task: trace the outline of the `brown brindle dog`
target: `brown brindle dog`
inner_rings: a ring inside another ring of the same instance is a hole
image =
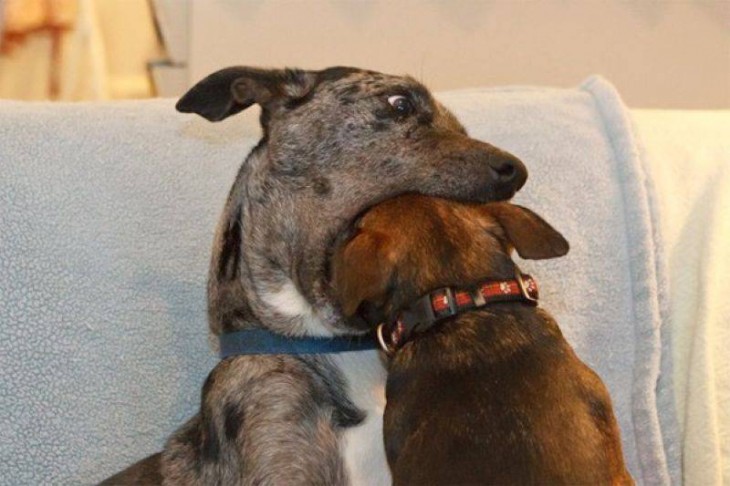
[[[513,247],[523,259],[554,258],[568,253],[568,243],[558,232],[530,210],[507,203],[466,204],[411,194],[384,202],[367,212],[356,225],[353,235],[337,249],[332,262],[332,283],[346,315],[374,324],[385,323],[384,344],[392,351],[387,382],[384,427],[386,449],[394,484],[633,484],[624,464],[618,428],[607,389],[597,375],[578,358],[549,314],[529,300],[538,294],[532,277],[522,277],[509,255]]]

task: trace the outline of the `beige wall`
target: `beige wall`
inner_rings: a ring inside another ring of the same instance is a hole
[[[601,73],[615,83],[630,106],[664,108],[730,108],[730,0],[498,0],[480,1],[440,0],[327,0],[311,1],[257,0],[208,0],[191,2],[190,82],[194,81],[223,65],[240,64],[318,68],[338,64],[356,65],[396,73],[411,73],[435,89],[504,84],[575,85],[591,73]]]

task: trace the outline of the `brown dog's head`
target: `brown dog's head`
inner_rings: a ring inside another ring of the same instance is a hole
[[[176,104],[178,111],[196,113],[211,121],[220,121],[256,104],[261,108],[262,139],[247,157],[231,190],[214,244],[209,286],[210,326],[217,332],[240,329],[251,321],[285,334],[328,334],[349,331],[330,300],[327,285],[327,264],[334,240],[365,210],[381,201],[410,192],[464,201],[479,202],[509,199],[524,185],[528,173],[518,158],[489,144],[469,137],[458,120],[415,79],[352,68],[337,67],[318,71],[263,69],[233,66],[209,75],[189,90]]]
[[[437,288],[447,286],[467,286],[481,280],[514,278],[514,266],[510,256],[512,248],[525,259],[548,259],[565,255],[570,247],[564,237],[532,211],[517,205],[506,203],[468,204],[415,195],[409,195],[387,201],[369,210],[357,224],[354,235],[338,247],[332,262],[332,285],[344,315],[363,326],[371,326],[391,317],[404,305]]]

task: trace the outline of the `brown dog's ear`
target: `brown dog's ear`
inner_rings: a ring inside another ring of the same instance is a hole
[[[274,70],[243,67],[229,67],[213,73],[197,83],[176,103],[176,110],[185,113],[195,113],[211,121],[220,121],[245,109],[255,103],[265,107],[273,100],[282,98],[289,99],[297,99],[306,95],[315,84],[316,76],[315,72],[288,69],[284,70]]]
[[[338,249],[332,261],[332,280],[335,290],[335,295],[339,302],[345,317],[353,317],[364,304],[377,308],[383,305],[392,280],[394,266],[388,257],[386,249],[387,236],[371,232],[360,232],[350,241]]]
[[[538,215],[526,208],[508,203],[497,203],[488,205],[490,213],[504,230],[507,239],[521,257],[525,259],[548,259],[566,255],[569,250],[569,244],[563,236]]]

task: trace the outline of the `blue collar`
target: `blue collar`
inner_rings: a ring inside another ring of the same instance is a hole
[[[380,349],[372,334],[360,335],[337,336],[328,338],[324,337],[303,337],[293,338],[274,333],[268,330],[259,328],[253,328],[220,335],[220,358],[224,359],[232,356],[241,355],[286,354],[315,354],[336,353]]]

